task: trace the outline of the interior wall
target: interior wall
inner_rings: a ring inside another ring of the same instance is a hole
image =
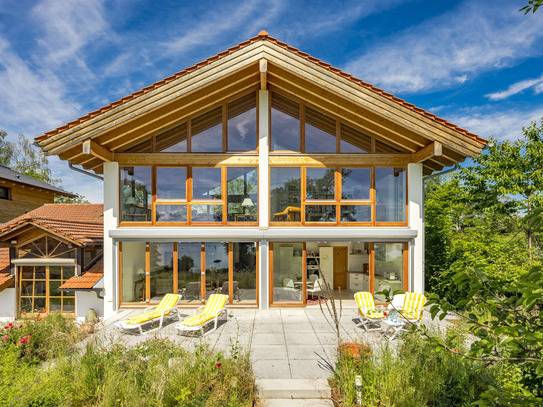
[[[0,321],[4,322],[8,321],[12,321],[16,316],[17,311],[16,308],[16,287],[7,288],[0,292]]]
[[[348,262],[347,271],[357,271],[361,272],[363,269],[363,264],[369,264],[369,255],[364,248],[364,243],[354,242],[307,242],[306,245],[306,251],[308,256],[312,253],[319,253],[319,247],[330,247],[339,246],[348,247]]]
[[[91,308],[95,309],[96,315],[100,318],[104,318],[104,300],[97,297],[96,292],[94,291],[77,291],[76,294],[76,317],[78,321],[83,322],[85,318],[87,311]]]

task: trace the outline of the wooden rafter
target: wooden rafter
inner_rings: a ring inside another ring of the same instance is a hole
[[[87,155],[91,155],[97,158],[99,158],[103,161],[109,162],[114,160],[114,156],[113,152],[92,140],[87,140],[82,143],[82,150],[83,154]]]
[[[422,162],[429,159],[433,157],[438,157],[442,156],[442,143],[435,141],[418,151],[412,154],[412,162],[417,163]]]

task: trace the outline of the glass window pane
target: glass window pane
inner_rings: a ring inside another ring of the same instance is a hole
[[[74,276],[75,274],[75,267],[71,266],[63,266],[63,280],[66,280]]]
[[[121,272],[122,284],[122,302],[124,303],[145,302],[145,280],[146,260],[145,262],[146,251],[145,242],[122,242],[122,268]]]
[[[336,222],[336,205],[309,205],[305,204],[305,222]]]
[[[303,288],[303,243],[273,243],[273,303],[303,303],[303,298],[302,292]]]
[[[300,107],[298,103],[272,91],[271,106],[271,150],[283,150],[300,151]]]
[[[187,222],[187,205],[156,205],[156,222]]]
[[[156,136],[155,147],[157,152],[172,153],[180,153],[187,152],[187,123],[182,123],[182,124],[171,129],[161,134]]]
[[[222,107],[218,107],[192,119],[191,122],[191,152],[223,152],[222,141]]]
[[[63,307],[62,312],[65,313],[74,313],[75,311],[75,298],[63,298]]]
[[[165,167],[157,167],[157,200],[166,199],[186,199],[186,175],[187,169],[184,167],[171,168]]]
[[[206,285],[206,299],[212,294],[221,291],[225,283],[228,284],[229,265],[228,250],[228,243],[219,242],[205,243],[205,263]]]
[[[241,151],[256,150],[257,143],[256,138],[256,94],[252,93],[227,104],[228,114],[228,150],[237,150]]]
[[[49,295],[52,296],[61,296],[61,292],[59,289],[59,288],[62,283],[61,281],[50,281],[49,284]]]
[[[340,128],[340,153],[371,153],[371,137],[345,124],[341,123]]]
[[[342,168],[341,170],[342,186],[341,184],[342,192],[341,190],[342,199],[363,200],[370,200],[371,178],[371,170],[368,168]]]
[[[33,294],[33,281],[31,280],[29,281],[21,281],[21,296],[32,296]]]
[[[50,298],[49,303],[49,311],[52,312],[61,312],[62,310],[62,298]]]
[[[257,276],[256,257],[257,247],[256,243],[233,243],[233,281],[232,286],[234,303],[256,303],[257,299]],[[227,286],[223,291],[228,291],[229,287]]]
[[[24,298],[25,297],[21,297],[20,301],[21,307],[21,312],[27,313],[31,313],[33,309],[32,305],[33,299],[32,297],[28,297]]]
[[[19,269],[21,270],[20,278],[23,279],[33,279],[34,273],[34,267],[32,266],[23,266]]]
[[[371,205],[341,205],[341,222],[371,222]]]
[[[301,221],[301,168],[277,167],[271,167],[270,170],[271,219],[275,222],[297,222]]]
[[[173,293],[173,243],[149,243],[150,261],[150,301],[156,303],[160,302],[164,295],[168,293]]]
[[[60,280],[62,279],[62,268],[59,266],[50,266],[49,269],[49,278],[55,280],[55,279]]]
[[[231,167],[227,169],[227,206],[228,210],[227,219],[228,222],[256,222],[258,210],[258,168],[254,167]]]
[[[191,205],[191,222],[222,222],[223,216],[223,205]]]
[[[34,274],[34,278],[37,279],[46,279],[46,267],[44,266],[36,266],[35,269]]]
[[[376,222],[405,222],[406,214],[406,173],[405,168],[378,168],[375,169],[376,177]]]
[[[335,199],[335,169],[311,168],[306,168],[306,199],[323,200],[331,200]]]
[[[64,297],[62,298],[71,297],[75,297],[75,291],[63,291],[62,296]]]
[[[305,152],[317,152],[336,153],[336,120],[307,106],[305,109]]]
[[[221,176],[221,168],[210,168],[194,167],[192,170],[192,177],[193,191],[192,200],[203,200],[222,199]]]
[[[44,297],[35,297],[34,299],[33,308],[33,312],[36,313],[41,312],[45,312],[46,310],[46,298]]]
[[[151,221],[151,207],[152,193],[151,182],[152,176],[151,167],[121,167],[121,221],[134,222],[142,222]]]
[[[385,289],[393,291],[402,290],[403,268],[403,251],[404,245],[401,243],[374,243],[375,267],[375,271],[374,292],[376,293]],[[381,294],[379,295],[375,295],[375,301],[385,301],[385,296]]]
[[[179,292],[182,296],[181,301],[186,302],[199,302],[201,298],[201,243],[197,242],[180,242],[178,245],[178,288]]]

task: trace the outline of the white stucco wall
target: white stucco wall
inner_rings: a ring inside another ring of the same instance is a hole
[[[424,227],[423,210],[424,206],[423,195],[423,163],[408,164],[408,200],[409,204],[408,211],[408,224],[410,229],[418,232],[416,237],[413,238],[410,247],[410,279],[411,283],[409,289],[412,291],[422,293],[424,292]]]
[[[16,315],[16,288],[7,288],[0,292],[0,322],[12,321]]]
[[[76,294],[76,317],[78,321],[83,322],[86,314],[89,309],[92,308],[95,310],[96,314],[99,318],[104,318],[104,300],[97,297],[96,292],[94,291],[77,291]]]

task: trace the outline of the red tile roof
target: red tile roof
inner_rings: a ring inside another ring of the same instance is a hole
[[[435,115],[424,110],[364,81],[314,57],[272,37],[265,31],[261,31],[257,36],[245,41],[203,61],[183,70],[112,103],[40,136],[35,138],[36,141],[40,142],[52,136],[99,115],[116,107],[175,80],[211,63],[227,56],[258,41],[268,41],[313,63],[355,83],[378,94],[451,129],[463,135],[471,138],[483,144],[488,141]]]
[[[33,224],[44,228],[61,235],[80,244],[99,244],[103,242],[103,204],[46,204],[12,220],[0,225],[0,240],[4,234],[17,227],[25,224]]]
[[[10,276],[10,265],[9,252],[9,248],[0,248],[0,291],[11,286],[14,282],[14,276]]]
[[[103,259],[100,259],[87,271],[80,276],[74,276],[67,280],[64,284],[60,286],[60,289],[68,289],[73,290],[84,289],[92,289],[94,285],[98,282],[103,275]]]

